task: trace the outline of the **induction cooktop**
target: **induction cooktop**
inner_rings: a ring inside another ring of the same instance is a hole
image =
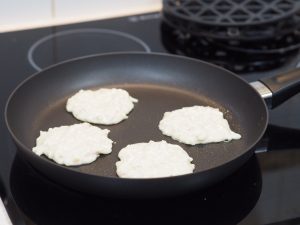
[[[300,139],[300,94],[270,112],[270,125],[266,134],[256,150],[257,154],[252,157],[242,168],[223,181],[205,190],[174,198],[149,200],[126,200],[103,198],[79,193],[56,184],[42,175],[28,164],[18,153],[6,129],[3,116],[6,99],[17,84],[27,77],[49,66],[62,61],[86,55],[113,52],[129,51],[158,52],[185,55],[184,51],[177,51],[176,42],[168,41],[169,33],[165,33],[163,21],[159,12],[119,18],[5,33],[0,34],[0,111],[1,115],[0,124],[1,135],[0,150],[0,170],[6,191],[6,205],[14,224],[30,225],[91,224],[213,224],[267,225],[300,224]],[[297,67],[300,61],[300,54],[296,53],[279,65],[270,69],[239,73],[241,77],[249,82],[260,78],[282,73]],[[202,57],[191,55],[188,57]],[[184,47],[181,42],[180,48]]]

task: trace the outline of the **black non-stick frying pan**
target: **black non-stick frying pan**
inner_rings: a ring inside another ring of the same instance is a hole
[[[188,58],[163,54],[135,53],[115,53],[86,57],[73,60],[50,67],[30,77],[19,85],[10,96],[7,103],[5,114],[7,126],[22,155],[30,162],[33,167],[54,181],[77,190],[93,194],[117,197],[142,197],[165,196],[179,194],[206,187],[224,178],[240,167],[253,153],[254,148],[263,135],[268,123],[268,112],[265,102],[261,96],[252,86],[232,73],[221,68],[204,62]],[[95,89],[102,87],[113,87],[124,88],[134,97],[140,99],[128,119],[116,125],[99,127],[111,129],[109,137],[116,142],[111,154],[101,156],[94,162],[90,164],[76,167],[67,167],[59,165],[44,157],[39,157],[31,151],[40,130],[46,130],[51,127],[74,124],[80,122],[65,110],[66,99],[81,89]],[[193,174],[166,178],[146,179],[125,179],[117,177],[115,165],[119,150],[129,144],[140,142],[147,142],[151,140],[158,141],[164,140],[168,142],[181,145],[194,160],[195,170]],[[158,124],[164,112],[192,105],[206,105],[219,108],[225,115],[232,129],[242,135],[242,139],[232,141],[228,143],[221,143],[191,146],[182,144],[166,136],[162,135],[158,128]],[[295,71],[287,74],[263,80],[254,84],[262,95],[269,97],[273,94],[272,103],[274,107],[279,104],[287,98],[297,93],[299,88],[300,72]]]

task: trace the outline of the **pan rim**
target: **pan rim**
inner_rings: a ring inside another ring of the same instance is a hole
[[[79,175],[88,176],[94,178],[108,179],[119,180],[117,181],[123,180],[124,182],[129,181],[142,181],[153,182],[165,180],[179,179],[211,171],[219,167],[225,166],[231,162],[234,161],[253,149],[262,138],[266,131],[269,121],[269,112],[267,106],[265,102],[258,92],[246,81],[236,74],[228,70],[216,65],[212,64],[208,62],[197,59],[179,55],[175,55],[167,53],[161,53],[130,51],[125,51],[123,52],[116,52],[97,54],[93,54],[85,56],[78,57],[70,59],[51,65],[42,70],[32,74],[18,84],[13,90],[10,94],[6,101],[4,113],[5,121],[6,126],[11,136],[16,143],[21,148],[20,150],[25,152],[25,154],[27,153],[38,160],[42,160],[44,163],[49,164],[60,169],[65,169],[75,174]],[[38,76],[42,75],[47,71],[51,70],[52,68],[56,68],[63,65],[86,59],[93,58],[109,56],[113,56],[114,55],[118,56],[123,55],[131,56],[134,55],[149,56],[170,57],[190,61],[207,65],[227,73],[233,76],[238,79],[243,83],[250,87],[254,91],[253,94],[260,98],[264,106],[265,118],[265,122],[263,128],[260,133],[256,140],[251,143],[247,149],[244,154],[238,156],[225,163],[221,164],[217,167],[210,168],[199,172],[195,172],[188,174],[178,175],[169,177],[147,178],[127,178],[104,176],[86,173],[72,169],[74,167],[69,167],[61,165],[43,157],[41,157],[33,153],[31,149],[24,145],[15,135],[10,126],[8,118],[8,108],[11,101],[17,91],[23,86],[31,80]]]

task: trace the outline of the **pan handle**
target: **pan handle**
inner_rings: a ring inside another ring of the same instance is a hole
[[[274,108],[276,107],[290,98],[296,94],[300,92],[300,69],[296,69],[283,74],[282,74],[271,77],[263,78],[258,81],[252,83],[252,87],[253,86],[259,91],[260,94],[263,89],[264,95],[261,97],[266,97],[267,103],[270,108]],[[260,86],[259,90],[255,87]],[[261,87],[258,83],[261,83]],[[253,85],[253,83],[257,83],[256,84]],[[269,89],[269,94],[268,92]]]

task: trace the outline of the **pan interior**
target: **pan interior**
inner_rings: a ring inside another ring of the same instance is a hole
[[[221,160],[219,163],[227,158],[230,158],[230,149],[246,148],[245,141],[233,141],[229,143],[225,143],[191,146],[179,143],[162,134],[158,128],[158,124],[162,117],[164,112],[188,106],[199,105],[217,107],[224,113],[230,124],[233,130],[245,136],[245,131],[239,125],[237,115],[229,111],[223,106],[203,96],[184,90],[160,85],[142,84],[120,84],[107,87],[123,88],[128,91],[131,95],[139,100],[130,114],[128,119],[118,124],[109,126],[101,125],[96,125],[103,129],[110,129],[109,137],[115,142],[112,153],[108,155],[102,155],[93,163],[73,168],[82,172],[106,176],[116,176],[115,171],[115,164],[118,159],[117,155],[120,150],[127,145],[140,142],[157,141],[165,140],[170,143],[178,144],[187,151],[189,155],[193,158],[196,165],[196,171],[201,171],[211,167],[213,160]],[[39,134],[39,130],[46,130],[51,127],[74,124],[80,122],[73,117],[70,113],[66,112],[65,107],[68,96],[62,99],[45,109],[34,122],[33,133],[36,138]],[[30,146],[34,146],[34,140],[32,137]]]
[[[10,100],[7,111],[7,120],[11,130],[20,143],[27,147],[27,151],[31,151],[40,130],[49,130],[47,128],[81,123],[65,110],[66,100],[80,89],[96,89],[102,87],[114,87],[126,89],[131,95],[139,100],[128,119],[118,124],[109,126],[98,126],[111,130],[109,137],[115,142],[112,153],[108,155],[102,155],[93,163],[76,167],[68,167],[74,170],[89,174],[112,177],[116,177],[115,163],[118,159],[117,155],[121,148],[133,143],[166,140],[167,142],[180,145],[194,160],[195,172],[199,172],[214,168],[231,161],[248,151],[250,146],[256,143],[264,130],[267,117],[263,102],[256,92],[245,83],[223,70],[206,64],[179,58],[164,56],[145,55],[141,58],[138,54],[126,58],[112,56],[88,59],[55,67],[45,71],[23,84],[14,94]],[[241,134],[243,138],[226,143],[219,143],[191,146],[179,143],[162,134],[158,128],[158,123],[162,119],[164,112],[192,105],[200,105],[216,107],[222,111],[229,122],[231,129]],[[256,106],[256,110],[251,110],[252,105]]]

